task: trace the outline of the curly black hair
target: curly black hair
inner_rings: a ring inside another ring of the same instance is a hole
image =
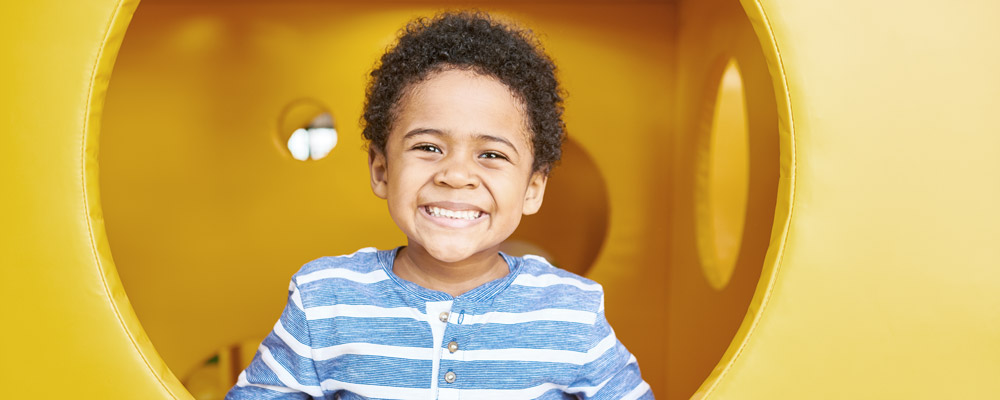
[[[533,170],[548,174],[561,156],[561,146],[565,136],[562,118],[563,93],[555,77],[556,67],[530,31],[499,23],[484,12],[445,12],[432,19],[422,18],[411,21],[401,32],[395,46],[386,52],[371,73],[363,117],[363,135],[374,149],[384,153],[387,139],[398,112],[397,104],[411,86],[426,79],[433,73],[449,69],[465,69],[496,78],[510,88],[515,97],[522,102],[529,119],[534,153]]]

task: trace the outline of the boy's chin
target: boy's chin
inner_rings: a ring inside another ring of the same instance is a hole
[[[481,254],[484,249],[461,246],[425,246],[424,248],[428,255],[441,262],[446,263],[459,263]]]
[[[447,263],[458,263],[468,259],[475,253],[468,251],[444,250],[436,250],[428,250],[429,255],[440,262]]]

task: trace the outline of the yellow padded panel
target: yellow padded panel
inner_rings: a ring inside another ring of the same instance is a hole
[[[778,96],[781,127],[781,176],[774,232],[761,282],[743,326],[723,360],[694,397],[726,399],[822,398],[923,399],[1000,397],[1000,295],[1000,211],[1000,138],[995,113],[1000,104],[1000,59],[995,40],[1000,34],[994,18],[1000,14],[1000,3],[988,0],[952,3],[843,1],[834,3],[785,0],[742,1],[765,48]]]
[[[84,2],[45,1],[5,2],[0,7],[0,45],[4,50],[0,74],[0,187],[0,208],[4,215],[0,228],[0,264],[3,274],[0,302],[3,306],[4,327],[0,347],[0,374],[3,378],[3,397],[12,399],[62,397],[94,399],[121,399],[190,398],[157,355],[137,321],[119,281],[105,237],[97,181],[97,136],[104,95],[118,48],[137,2],[92,0]]]

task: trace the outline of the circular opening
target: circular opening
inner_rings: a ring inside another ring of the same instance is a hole
[[[286,107],[280,119],[279,128],[279,140],[293,158],[300,161],[319,160],[326,157],[338,143],[338,135],[331,113],[318,101],[306,99],[293,102]]]
[[[710,128],[701,140],[697,155],[696,212],[697,245],[702,271],[711,287],[719,291],[727,286],[732,276],[740,250],[746,217],[749,191],[749,135],[744,84],[738,65],[733,58],[726,63],[720,78],[712,111]]]
[[[172,330],[176,326],[191,325],[175,323],[180,318],[170,319],[173,314],[189,313],[183,317],[200,325],[221,331],[237,325],[223,313],[215,312],[215,309],[236,308],[225,303],[233,298],[239,298],[239,309],[258,309],[270,319],[272,313],[259,306],[246,306],[246,300],[264,297],[261,290],[231,290],[231,288],[245,286],[227,280],[185,279],[192,287],[164,284],[163,276],[185,276],[184,268],[205,270],[205,266],[223,266],[235,264],[230,256],[235,252],[230,247],[238,246],[249,249],[262,247],[255,237],[288,237],[301,242],[306,235],[296,235],[303,230],[284,229],[284,225],[276,225],[268,219],[269,213],[262,204],[292,204],[296,197],[288,196],[292,201],[279,202],[270,194],[282,192],[261,183],[263,177],[280,183],[284,167],[298,163],[284,162],[272,165],[258,160],[268,161],[266,156],[279,148],[287,150],[292,135],[300,129],[308,128],[323,112],[328,112],[327,107],[311,100],[302,101],[317,106],[300,120],[285,117],[292,112],[279,114],[278,128],[274,128],[275,110],[283,107],[287,94],[296,92],[287,88],[297,88],[295,79],[281,80],[259,79],[260,71],[272,71],[256,67],[261,61],[293,59],[290,57],[277,57],[272,54],[304,54],[301,48],[289,45],[289,51],[282,52],[264,47],[254,47],[253,34],[258,31],[246,29],[247,24],[234,16],[216,16],[220,30],[219,37],[201,41],[207,45],[197,48],[179,45],[175,51],[164,51],[159,47],[139,44],[174,43],[160,39],[169,37],[172,20],[185,17],[180,13],[155,13],[151,11],[143,15],[156,15],[165,21],[141,20],[142,15],[136,18],[140,23],[129,28],[129,36],[136,45],[129,48],[127,42],[115,73],[116,86],[123,87],[122,80],[133,82],[132,97],[119,96],[118,111],[107,113],[117,118],[108,119],[105,131],[118,133],[116,139],[102,145],[102,150],[127,149],[157,149],[132,157],[132,153],[120,152],[120,160],[142,162],[144,156],[152,167],[145,175],[137,173],[129,175],[102,177],[102,183],[117,184],[118,194],[106,189],[103,198],[108,209],[118,213],[115,221],[125,221],[116,227],[113,220],[108,229],[116,241],[116,261],[122,261],[124,280],[154,282],[150,287],[173,287],[183,294],[210,293],[206,296],[198,297],[191,295],[165,296],[153,290],[133,290],[143,298],[135,303],[140,318],[171,368],[179,372],[190,371],[189,344],[212,342],[211,349],[218,349],[218,340],[184,338],[187,343],[176,345],[167,339],[183,336]],[[551,252],[551,261],[584,274],[596,258],[608,233],[608,194],[601,174],[588,175],[579,165],[556,170],[550,185],[563,181],[563,170],[580,170],[565,181],[568,186],[576,185],[575,179],[587,180],[577,187],[578,191],[553,189],[546,197],[546,204],[539,215],[525,218],[521,231],[511,239],[527,238],[521,242]],[[595,245],[581,246],[568,252],[580,255],[584,262],[575,262],[564,258],[561,251],[549,248],[548,243],[563,233],[578,233],[578,226],[590,227],[585,230]],[[258,281],[279,282],[283,277],[261,276],[289,263],[276,256],[259,261],[245,256],[239,273],[256,276]],[[173,262],[174,266],[187,264],[180,270],[163,268],[149,261],[163,259],[156,254],[185,254],[188,262]],[[157,127],[154,135],[129,135],[133,123],[138,127],[148,129],[148,121],[157,118],[164,119],[164,128]],[[193,143],[236,143],[244,151],[216,152],[219,146],[192,146]],[[102,162],[107,166],[119,166],[102,169],[106,171],[133,171],[125,161],[114,164],[106,159],[107,154],[115,152],[103,151]],[[295,65],[296,76],[316,77],[356,75],[331,73],[324,63],[315,63],[325,67],[321,73],[299,73],[300,63]],[[754,90],[755,75],[754,62],[745,62],[751,97],[762,90]],[[347,197],[339,208],[359,215],[360,201]],[[160,229],[146,231],[144,227],[153,226],[158,228],[164,224],[160,221],[184,228],[183,233],[194,232],[194,235],[176,235],[180,228],[173,231]],[[268,91],[245,90],[248,76],[262,83]],[[554,223],[537,223],[557,229],[554,234],[543,229],[530,230],[528,226],[536,221],[554,221]],[[130,105],[136,103],[135,99],[151,99],[162,100],[162,104],[139,104],[130,109],[124,109],[123,103]],[[557,200],[551,195],[558,192],[575,194],[578,198],[570,200]],[[654,349],[664,348],[661,333],[648,334],[653,337]],[[203,282],[214,284],[219,290],[201,290],[195,285]],[[133,137],[156,138],[157,142],[129,142]],[[309,79],[309,85],[297,92],[315,92],[316,83]],[[186,60],[186,56],[192,61],[179,67],[169,62],[177,59]],[[135,200],[136,193],[150,193],[145,203]],[[201,161],[219,159],[218,163],[206,163],[198,168],[189,167]],[[566,224],[582,216],[590,218],[587,223]],[[317,171],[333,171],[334,163],[323,163],[331,168],[306,168]],[[264,31],[268,43],[277,43],[270,31]],[[578,207],[588,207],[592,212],[572,212]],[[225,53],[225,49],[242,49],[244,53]],[[356,186],[365,187],[363,180],[347,182]],[[144,95],[152,89],[166,96]],[[605,94],[608,99],[615,99],[618,94],[610,91]],[[698,324],[673,324],[672,331],[682,325],[699,327]],[[260,254],[282,254],[268,248]],[[159,248],[152,246],[143,247],[145,243],[165,244]],[[175,72],[173,79],[161,79],[163,75]],[[676,303],[694,304],[683,297]],[[598,142],[593,142],[595,151],[603,150]],[[566,155],[564,166],[571,165],[570,156]],[[615,243],[623,240],[613,235],[610,242]],[[132,226],[124,225],[129,221],[142,221]],[[162,115],[181,116],[185,118],[163,118]],[[609,172],[609,178],[616,182],[618,177]],[[233,34],[226,36],[229,32],[222,28],[232,27]],[[149,110],[148,118],[137,118],[145,115],[142,110]],[[244,63],[233,63],[233,59],[251,61]],[[741,280],[738,274],[730,289]],[[336,103],[337,110],[350,110]],[[148,211],[137,209],[149,203]],[[354,224],[351,229],[360,229],[363,224]],[[275,144],[266,143],[266,137],[271,137]],[[592,80],[595,86],[602,83],[601,79]],[[210,243],[211,247],[199,247],[200,243]],[[707,47],[697,46],[700,55]],[[552,215],[569,215],[563,220]],[[246,260],[257,263],[247,268]],[[273,14],[266,14],[259,19],[266,20]],[[316,26],[314,23],[288,26]],[[243,46],[231,45],[230,40],[234,40]],[[288,168],[300,173],[303,168]],[[231,133],[233,137],[213,133]],[[694,279],[701,279],[697,273],[692,273]],[[244,136],[253,136],[250,140],[242,140]],[[662,90],[652,90],[658,93],[670,93]],[[159,219],[151,224],[150,217]],[[307,43],[300,40],[287,43]],[[228,247],[216,244],[236,244]],[[693,313],[704,318],[705,313]],[[199,348],[197,354],[207,354]],[[691,365],[690,361],[676,365]],[[250,153],[253,157],[239,158]],[[683,193],[685,199],[690,199],[689,194]],[[705,26],[702,24],[687,24],[691,26]],[[323,52],[311,52],[318,55],[327,54]],[[753,224],[751,220],[749,231],[753,231]],[[324,41],[331,41],[330,37],[323,37]],[[219,96],[205,96],[206,92]],[[347,191],[338,189],[337,195]],[[751,32],[742,37],[753,37]],[[247,188],[265,188],[256,191]],[[734,254],[740,251],[738,243]],[[581,195],[577,193],[590,193],[594,195]],[[605,166],[610,166],[605,156]],[[705,70],[699,64],[697,70]],[[690,228],[683,226],[685,233]],[[241,234],[234,237],[233,231]],[[353,40],[360,36],[349,36]],[[257,196],[246,196],[253,192]],[[357,136],[349,133],[348,138]],[[261,149],[263,154],[254,153]],[[330,113],[331,129],[333,119]],[[218,44],[214,49],[210,44]],[[637,55],[636,59],[646,59]],[[190,133],[190,137],[180,135]],[[279,186],[273,182],[263,182]],[[689,60],[683,59],[681,65]],[[277,33],[293,32],[289,30]],[[580,204],[582,198],[586,204]],[[190,273],[186,275],[201,276]],[[146,42],[138,41],[145,38]]]

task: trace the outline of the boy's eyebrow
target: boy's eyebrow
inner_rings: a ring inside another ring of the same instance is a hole
[[[443,135],[443,132],[439,130],[431,128],[417,128],[412,130],[405,134],[403,138],[404,140],[417,135],[424,134],[429,134],[439,136]]]
[[[514,151],[516,155],[520,155],[519,154],[516,147],[509,141],[504,138],[496,136],[490,135],[480,134],[476,135],[476,139],[489,141],[496,142],[504,144],[510,148]]]
[[[443,136],[446,132],[432,128],[416,128],[406,133],[403,138],[405,140],[417,135],[428,134],[435,136]],[[519,156],[517,149],[511,142],[504,138],[498,136],[483,134],[474,135],[476,140],[484,140],[504,144],[513,150]]]

